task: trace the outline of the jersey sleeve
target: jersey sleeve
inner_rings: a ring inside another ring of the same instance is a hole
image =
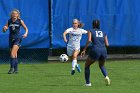
[[[71,30],[71,28],[69,28],[65,30],[67,31],[65,32],[69,33]]]
[[[83,29],[81,29],[82,34],[87,34],[89,32]]]

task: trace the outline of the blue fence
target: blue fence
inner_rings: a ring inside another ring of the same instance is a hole
[[[50,48],[50,46],[53,48],[62,48],[66,46],[66,45],[63,40],[62,34],[64,30],[72,26],[72,19],[77,18],[81,20],[85,25],[83,28],[87,30],[91,30],[92,26],[91,24],[93,19],[100,19],[101,23],[101,28],[107,33],[110,45],[111,46],[140,46],[139,40],[140,41],[139,35],[140,37],[140,30],[139,32],[140,26],[139,27],[140,21],[140,10],[139,5],[140,1],[138,0],[64,0],[11,0],[0,0],[0,30],[4,26],[6,22],[9,18],[9,14],[11,10],[15,8],[19,9],[21,13],[21,17],[25,22],[29,29],[29,36],[25,39],[23,41],[22,46],[26,48]],[[2,34],[4,33],[0,32],[0,48],[8,48],[8,33]],[[84,35],[81,41],[81,46],[84,46],[87,39],[86,35]],[[24,29],[21,29],[21,32],[24,33]]]
[[[47,0],[7,0],[0,0],[0,30],[5,25],[7,21],[10,17],[9,15],[11,11],[11,10],[15,8],[20,10],[21,14],[21,19],[23,19],[29,30],[29,34],[27,38],[22,40],[22,46],[26,48],[49,48],[50,46],[49,29],[48,25],[49,23],[49,17],[48,10],[49,12],[48,4]],[[0,34],[0,38],[1,36],[0,43],[0,48],[8,48],[8,32],[4,34],[1,31]],[[24,33],[24,31],[25,30],[21,29],[21,33]]]

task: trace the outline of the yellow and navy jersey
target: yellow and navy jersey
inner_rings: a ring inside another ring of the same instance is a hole
[[[20,29],[21,23],[21,19],[17,19],[14,23],[11,18],[10,20],[9,18],[8,23],[8,25],[10,33],[9,34],[9,38],[14,38],[12,39],[19,38],[20,38]]]

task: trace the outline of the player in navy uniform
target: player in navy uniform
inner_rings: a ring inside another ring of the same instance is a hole
[[[89,44],[92,42],[91,52],[90,50],[89,55],[86,61],[85,66],[85,78],[86,82],[85,86],[91,86],[90,77],[90,65],[94,63],[97,59],[99,62],[99,66],[105,78],[106,84],[106,85],[110,85],[110,80],[108,76],[107,72],[104,66],[106,58],[107,58],[107,52],[106,47],[110,45],[109,44],[108,41],[107,36],[100,28],[100,24],[99,20],[94,20],[92,24],[93,25],[93,29],[88,32],[88,40],[84,49],[81,53],[81,56],[84,56],[85,54],[85,52]]]
[[[24,23],[23,20],[20,19],[20,14],[19,10],[15,9],[12,11],[11,12],[10,17],[11,17],[3,28],[3,32],[6,32],[9,26],[9,32],[10,30],[9,35],[9,41],[10,53],[11,51],[10,56],[11,56],[10,63],[10,69],[8,73],[8,74],[17,73],[18,73],[18,64],[17,53],[19,49],[19,48],[21,45],[22,38],[26,38],[28,33],[28,29]],[[21,35],[23,36],[21,38],[20,32],[20,28],[22,25],[25,30],[25,34]]]

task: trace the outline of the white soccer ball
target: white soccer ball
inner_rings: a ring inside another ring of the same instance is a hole
[[[68,60],[68,56],[65,54],[61,54],[59,58],[60,62],[67,62]]]

